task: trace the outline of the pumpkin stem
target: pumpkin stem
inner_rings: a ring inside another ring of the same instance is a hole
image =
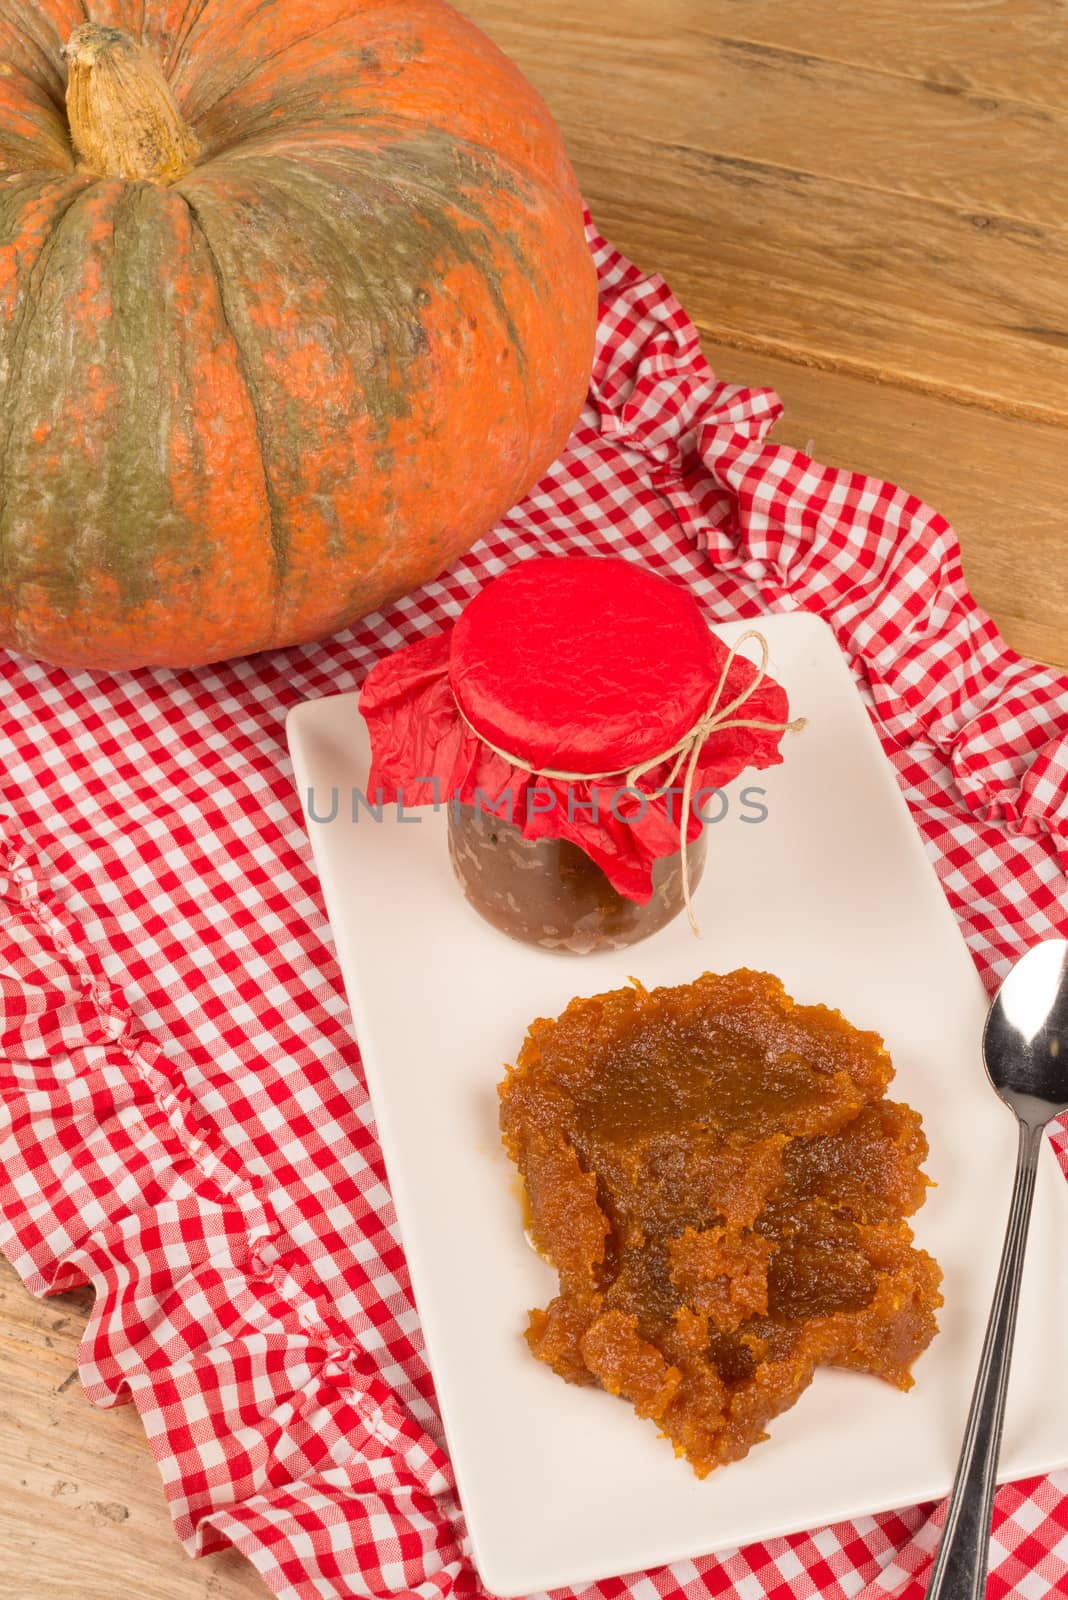
[[[63,53],[68,63],[67,110],[73,147],[80,169],[99,176],[171,184],[190,170],[201,150],[200,142],[183,118],[156,57],[122,29],[86,23],[73,31]]]

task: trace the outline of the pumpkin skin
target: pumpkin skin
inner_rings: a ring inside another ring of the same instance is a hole
[[[6,0],[0,12],[0,414],[0,644],[65,667],[192,666],[326,636],[429,580],[478,539],[535,483],[566,442],[587,391],[596,319],[596,283],[575,182],[548,111],[517,70],[479,31],[438,0]],[[85,20],[134,33],[157,58],[201,150],[195,166],[171,184],[80,171],[66,122],[64,45]]]

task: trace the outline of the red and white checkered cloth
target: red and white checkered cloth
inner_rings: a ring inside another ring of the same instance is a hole
[[[952,529],[914,496],[873,479],[832,470],[765,439],[780,409],[773,393],[720,385],[703,363],[694,329],[662,283],[642,276],[590,232],[601,275],[600,339],[591,397],[567,451],[529,498],[445,577],[354,630],[322,644],[196,671],[94,676],[2,657],[0,880],[0,1242],[35,1295],[92,1283],[97,1297],[79,1361],[91,1400],[138,1405],[181,1541],[192,1554],[236,1544],[284,1600],[340,1600],[341,1596],[478,1595],[351,1026],[285,755],[283,716],[300,699],[356,689],[380,653],[441,627],[488,576],[518,557],[545,552],[623,554],[690,583],[712,619],[808,608],[832,621],[976,960],[989,982],[1031,941],[1068,928],[1063,870],[1068,851],[1068,679],[1014,657],[966,593]],[[923,1591],[940,1516],[927,1505],[593,1587],[589,1599],[918,1597]],[[1002,1489],[997,1502],[990,1597],[1068,1595],[1068,1474]]]

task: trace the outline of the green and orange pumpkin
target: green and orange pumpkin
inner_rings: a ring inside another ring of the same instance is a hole
[[[519,73],[479,31],[438,0],[5,0],[0,10],[0,645],[68,666],[191,665],[322,637],[435,576],[529,489],[564,445],[587,391],[597,295],[574,179],[548,111]]]

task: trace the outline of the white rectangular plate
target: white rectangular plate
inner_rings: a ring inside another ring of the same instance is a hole
[[[1014,1121],[986,1084],[978,1049],[986,1001],[970,958],[830,629],[816,618],[797,613],[763,619],[774,673],[809,726],[786,741],[784,765],[751,780],[766,792],[767,820],[746,823],[738,803],[711,832],[709,865],[695,901],[703,938],[696,942],[684,918],[632,950],[578,958],[524,948],[493,931],[468,908],[450,874],[444,813],[419,812],[420,822],[351,820],[351,790],[365,787],[369,746],[354,694],[303,704],[289,717],[289,740],[302,802],[324,818],[338,789],[338,817],[308,825],[355,1022],[454,1466],[481,1577],[489,1590],[508,1597],[585,1582],[943,1495],[950,1485],[1000,1250],[1015,1155]],[[915,1388],[906,1395],[868,1377],[825,1370],[747,1459],[699,1481],[650,1425],[604,1392],[571,1388],[531,1357],[522,1339],[527,1310],[551,1298],[556,1276],[525,1245],[514,1173],[498,1142],[496,1088],[533,1018],[558,1014],[571,998],[622,986],[632,974],[651,988],[741,966],[772,970],[800,1002],[826,1002],[887,1039],[898,1073],[890,1094],[920,1109],[931,1146],[928,1170],[937,1185],[916,1221],[917,1240],[940,1260],[945,1274],[941,1333],[917,1364]],[[1038,1184],[1002,1459],[1003,1479],[1068,1464],[1068,1392],[1063,1351],[1068,1321],[1068,1191],[1047,1145]]]

